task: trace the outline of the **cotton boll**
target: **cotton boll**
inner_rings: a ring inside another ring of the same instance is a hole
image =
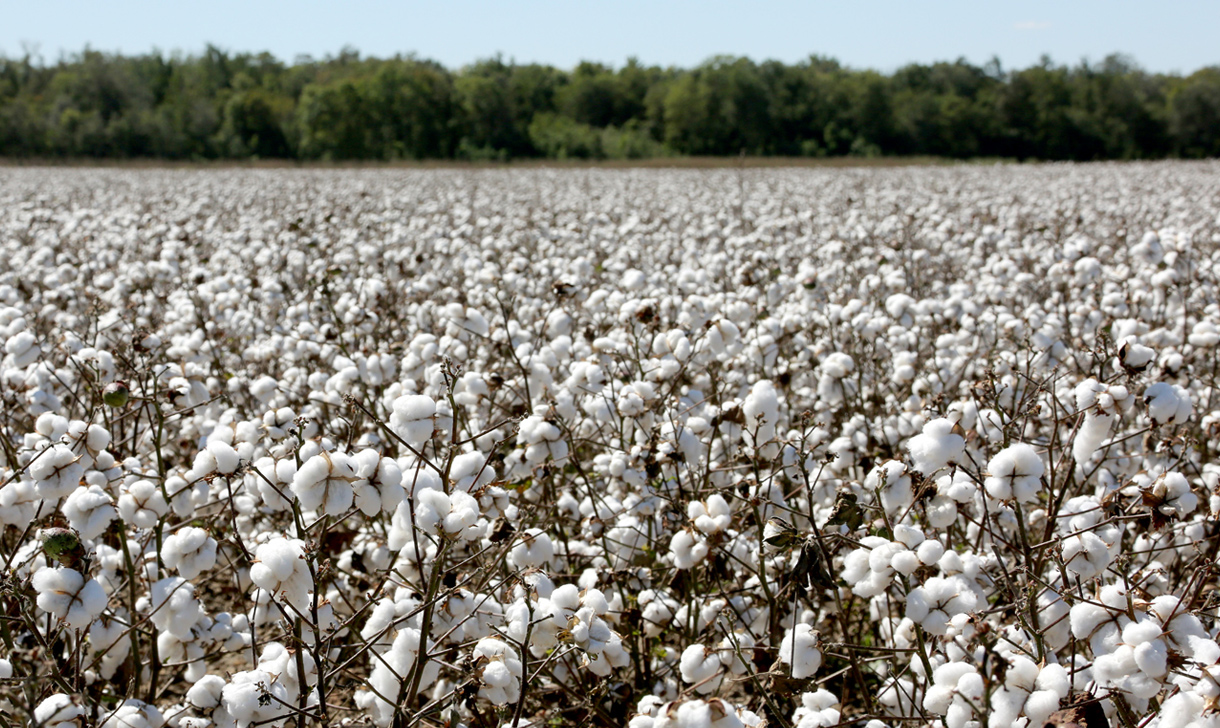
[[[747,445],[759,451],[763,457],[775,457],[778,453],[778,445],[772,442],[775,437],[779,416],[778,394],[771,380],[760,380],[754,384],[742,405],[742,412],[745,418],[744,434]]]
[[[905,576],[910,576],[922,563],[915,552],[908,550],[903,550],[894,555],[891,560],[891,566],[896,572]]]
[[[79,728],[86,718],[86,710],[72,697],[61,692],[50,696],[38,704],[33,713],[34,724],[41,728]]]
[[[276,536],[259,546],[256,552],[256,561],[250,570],[250,577],[253,583],[276,597],[281,597],[301,613],[308,612],[313,584],[305,558],[304,543],[297,539],[288,539],[281,536]]]
[[[406,395],[395,400],[390,418],[390,427],[396,434],[416,449],[421,448],[431,437],[435,428],[436,402],[431,398],[424,395]]]
[[[688,517],[698,531],[709,536],[723,532],[732,523],[732,509],[720,494],[713,494],[704,502],[693,501],[689,503],[687,509]]]
[[[1111,560],[1110,548],[1097,535],[1091,532],[1086,532],[1066,539],[1061,543],[1064,563],[1069,573],[1083,580],[1091,579],[1104,572]]]
[[[1139,343],[1136,336],[1127,336],[1118,345],[1118,358],[1123,368],[1131,372],[1139,372],[1144,370],[1152,363],[1156,356],[1155,350]]]
[[[680,661],[680,670],[683,681],[688,684],[693,685],[696,693],[703,695],[710,694],[718,690],[723,679],[722,669],[723,664],[719,656],[713,651],[709,650],[702,645],[697,643],[687,647],[682,654]]]
[[[819,641],[819,634],[806,624],[798,624],[794,629],[787,629],[780,646],[779,655],[781,662],[790,666],[792,677],[796,679],[803,679],[813,676],[822,663],[822,653],[818,647]]]
[[[284,683],[263,669],[235,673],[222,689],[221,706],[214,718],[218,726],[225,728],[229,726],[250,726],[255,723],[260,724],[280,725],[290,715],[288,707],[293,699]]]
[[[1168,648],[1164,641],[1157,639],[1140,644],[1134,648],[1133,657],[1137,666],[1150,677],[1157,678],[1163,677],[1167,671]]]
[[[483,664],[481,679],[482,685],[479,695],[496,705],[505,705],[517,702],[520,696],[520,681],[523,676],[522,665],[517,651],[502,640],[495,638],[484,638],[479,641],[471,655],[477,665]]]
[[[216,675],[206,675],[195,683],[186,693],[186,702],[199,710],[212,710],[221,704],[222,694],[225,683],[224,678]]]
[[[36,485],[30,480],[15,480],[0,488],[0,524],[11,526],[18,526],[23,529],[34,520],[35,514],[43,502],[38,495]]]
[[[218,543],[202,529],[195,527],[185,527],[165,538],[162,553],[162,557],[167,567],[176,570],[183,579],[192,580],[216,565]]]
[[[205,616],[201,605],[194,595],[194,585],[181,577],[168,577],[153,584],[151,590],[151,620],[162,632],[167,632],[182,641],[189,641],[193,638],[192,628]]]
[[[486,454],[477,451],[461,454],[455,457],[450,470],[450,479],[455,489],[470,492],[490,483],[496,479],[496,467],[490,463]]]
[[[1161,707],[1158,728],[1187,728],[1187,726],[1205,726],[1199,719],[1204,713],[1208,705],[1207,697],[1188,691],[1184,691],[1175,694],[1165,700]]]
[[[865,489],[875,492],[879,490],[881,503],[886,512],[896,516],[906,511],[912,503],[914,496],[911,476],[908,472],[905,464],[897,460],[889,460],[875,467],[866,478],[864,484]]]
[[[679,569],[689,569],[702,562],[709,552],[709,548],[706,542],[701,536],[697,536],[689,530],[682,530],[675,533],[670,542],[670,553],[675,567]]]
[[[542,529],[530,528],[522,532],[520,541],[514,545],[509,554],[510,563],[516,568],[520,569],[541,567],[554,558],[554,549],[551,539]]]
[[[1085,416],[1079,428],[1073,441],[1073,456],[1077,463],[1084,463],[1090,460],[1095,452],[1104,442],[1116,418],[1112,416],[1099,414],[1089,411]]]
[[[380,513],[393,513],[406,495],[402,484],[402,471],[397,462],[391,458],[382,457],[376,450],[366,449],[356,454],[352,459],[357,479],[352,485],[355,506],[370,518]]]
[[[71,494],[79,485],[84,472],[83,465],[79,462],[80,458],[64,445],[55,445],[40,453],[29,465],[28,472],[35,481],[38,497],[47,500],[54,500]]]
[[[1001,450],[987,464],[988,476],[985,481],[985,489],[990,496],[999,500],[1016,500],[1021,503],[1030,503],[1036,501],[1045,467],[1041,458],[1030,445],[1019,443]]]
[[[215,460],[216,464],[216,471],[222,474],[227,475],[235,473],[240,464],[240,457],[237,451],[233,448],[231,444],[217,440],[210,440],[207,445],[207,449]]]
[[[792,721],[794,728],[826,728],[839,725],[841,716],[838,698],[827,690],[821,689],[814,692],[806,692],[801,695],[801,703],[794,712],[792,716]]]
[[[111,496],[100,486],[94,485],[87,488],[77,488],[67,497],[61,509],[70,526],[79,533],[81,539],[90,540],[95,539],[102,535],[111,522],[118,516]]]
[[[1220,341],[1220,329],[1215,322],[1207,320],[1202,320],[1195,323],[1188,338],[1188,342],[1193,346],[1199,348],[1208,348],[1215,347]]]
[[[936,540],[931,539],[921,542],[916,551],[917,556],[920,562],[927,565],[932,565],[938,562],[946,550],[942,543]]]
[[[59,568],[42,568],[34,574],[32,585],[38,594],[37,604],[40,609],[65,622],[69,628],[85,629],[102,613],[108,601],[105,591],[97,581],[92,579],[87,580],[76,570]]]
[[[139,528],[150,529],[156,526],[159,520],[168,513],[169,507],[161,490],[155,483],[147,480],[138,480],[128,486],[119,498],[118,508],[121,519]]]
[[[1188,391],[1179,386],[1164,382],[1157,382],[1146,388],[1144,395],[1148,416],[1154,426],[1168,426],[1185,424],[1193,412],[1193,405],[1191,397]]]
[[[1061,696],[1051,691],[1045,690],[1038,690],[1031,693],[1026,699],[1023,709],[1030,725],[1044,725],[1049,715],[1060,708]]]
[[[931,421],[924,425],[921,433],[908,441],[907,446],[914,468],[928,477],[949,464],[957,461],[964,454],[965,440],[963,436],[954,431],[955,423],[948,419],[940,418]]]
[[[959,581],[960,577],[932,577],[908,593],[907,600],[907,618],[920,625],[928,632],[935,635],[944,635],[949,627],[950,619],[957,615],[972,612],[977,604],[977,598],[974,592]]]
[[[1145,492],[1151,501],[1162,515],[1173,515],[1179,518],[1184,518],[1196,509],[1198,502],[1198,498],[1192,491],[1188,480],[1182,474],[1175,472],[1168,472],[1161,475],[1153,484],[1150,490]]]
[[[373,668],[369,677],[369,684],[376,692],[358,693],[357,703],[371,712],[374,724],[380,726],[389,726],[395,714],[396,706],[380,696],[397,696],[402,688],[403,681],[410,675],[415,666],[420,650],[420,632],[414,628],[400,629],[387,652],[370,660]],[[439,666],[435,660],[430,660],[422,671],[418,687],[423,690],[433,683],[438,676]]]
[[[106,715],[99,724],[99,728],[161,728],[165,722],[161,712],[154,706],[135,699],[129,699],[112,712]]]
[[[345,454],[323,451],[304,462],[293,478],[291,488],[301,504],[302,509],[328,515],[341,515],[352,505],[354,497],[352,483],[358,480],[353,459]]]

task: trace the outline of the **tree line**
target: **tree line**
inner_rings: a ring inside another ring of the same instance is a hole
[[[1120,55],[1095,64],[1057,65],[1048,59],[1025,69],[1005,71],[997,60],[980,67],[964,61],[906,65],[891,74],[849,68],[818,55],[796,64],[722,56],[690,69],[651,67],[632,59],[619,68],[586,61],[569,70],[492,58],[455,70],[412,56],[375,59],[350,50],[320,60],[302,58],[289,65],[268,54],[229,53],[211,46],[199,55],[117,55],[88,50],[46,65],[30,57],[0,59],[0,156],[15,158],[84,158],[370,160],[565,158],[624,159],[679,155],[845,156],[910,155],[1072,160],[1220,157],[1220,65],[1185,75],[1149,73]]]

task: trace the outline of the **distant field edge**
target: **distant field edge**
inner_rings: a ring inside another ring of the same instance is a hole
[[[620,169],[643,168],[713,169],[750,168],[870,168],[885,167],[1017,164],[1019,160],[993,157],[965,159],[925,156],[893,157],[833,157],[827,158],[748,156],[720,157],[675,157],[642,159],[606,160],[568,159],[522,159],[499,162],[454,160],[417,160],[377,161],[355,160],[333,161],[259,160],[212,160],[108,159],[18,158],[0,157],[0,167],[162,168],[177,169],[211,168],[290,169],[476,169],[547,168],[566,169],[597,168]]]

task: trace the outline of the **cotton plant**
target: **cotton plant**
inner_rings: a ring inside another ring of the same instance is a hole
[[[988,718],[989,728],[1013,725],[1023,726],[1044,725],[1051,714],[1058,710],[1072,687],[1068,672],[1063,666],[1055,664],[1040,666],[1028,658],[1021,655],[1014,655],[1010,658],[1002,686],[991,695],[991,712]]]
[[[65,723],[167,724],[183,728],[359,722],[537,723],[541,716],[590,725],[676,726],[933,724],[956,728],[1051,721],[1076,700],[1093,700],[1109,718],[1154,727],[1212,723],[1219,658],[1205,577],[1220,468],[1215,461],[1218,292],[1214,199],[1220,187],[1208,166],[1134,164],[1121,167],[1056,165],[1000,175],[987,168],[722,173],[590,171],[481,171],[467,176],[371,169],[282,176],[275,171],[14,170],[0,196],[0,246],[14,266],[0,281],[0,430],[0,559],[11,648],[0,655],[0,706],[62,707]]]
[[[581,665],[595,675],[606,676],[614,669],[625,666],[630,657],[623,647],[620,635],[611,628],[604,618],[609,610],[609,604],[601,591],[596,589],[581,590],[573,583],[554,588],[550,595],[539,600],[538,614],[544,621],[536,628],[531,646],[532,650],[545,650],[560,644],[569,644],[579,651]]]
[[[911,576],[918,568],[937,565],[945,551],[944,545],[936,539],[927,539],[920,529],[909,526],[897,526],[894,541],[880,536],[866,536],[860,540],[861,548],[853,550],[845,556],[842,577],[851,587],[853,592],[862,597],[872,597],[882,593],[902,578]]]

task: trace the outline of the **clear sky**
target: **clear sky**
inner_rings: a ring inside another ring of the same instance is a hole
[[[1215,0],[1164,1],[1032,0],[1001,2],[993,0],[838,0],[833,2],[789,0],[621,0],[617,2],[569,0],[435,0],[431,2],[374,0],[313,1],[303,0],[0,0],[0,52],[11,57],[33,47],[46,63],[86,47],[129,54],[154,50],[199,53],[208,42],[230,51],[269,51],[287,62],[304,53],[320,58],[349,46],[374,57],[413,53],[454,68],[501,52],[506,59],[570,67],[580,60],[595,60],[618,66],[633,55],[646,64],[690,66],[721,53],[795,62],[814,54],[830,56],[851,67],[891,71],[906,63],[965,58],[979,65],[998,55],[1006,69],[1029,66],[1046,53],[1059,63],[1098,61],[1113,52],[1128,54],[1149,71],[1185,72],[1220,63],[1220,3]]]

